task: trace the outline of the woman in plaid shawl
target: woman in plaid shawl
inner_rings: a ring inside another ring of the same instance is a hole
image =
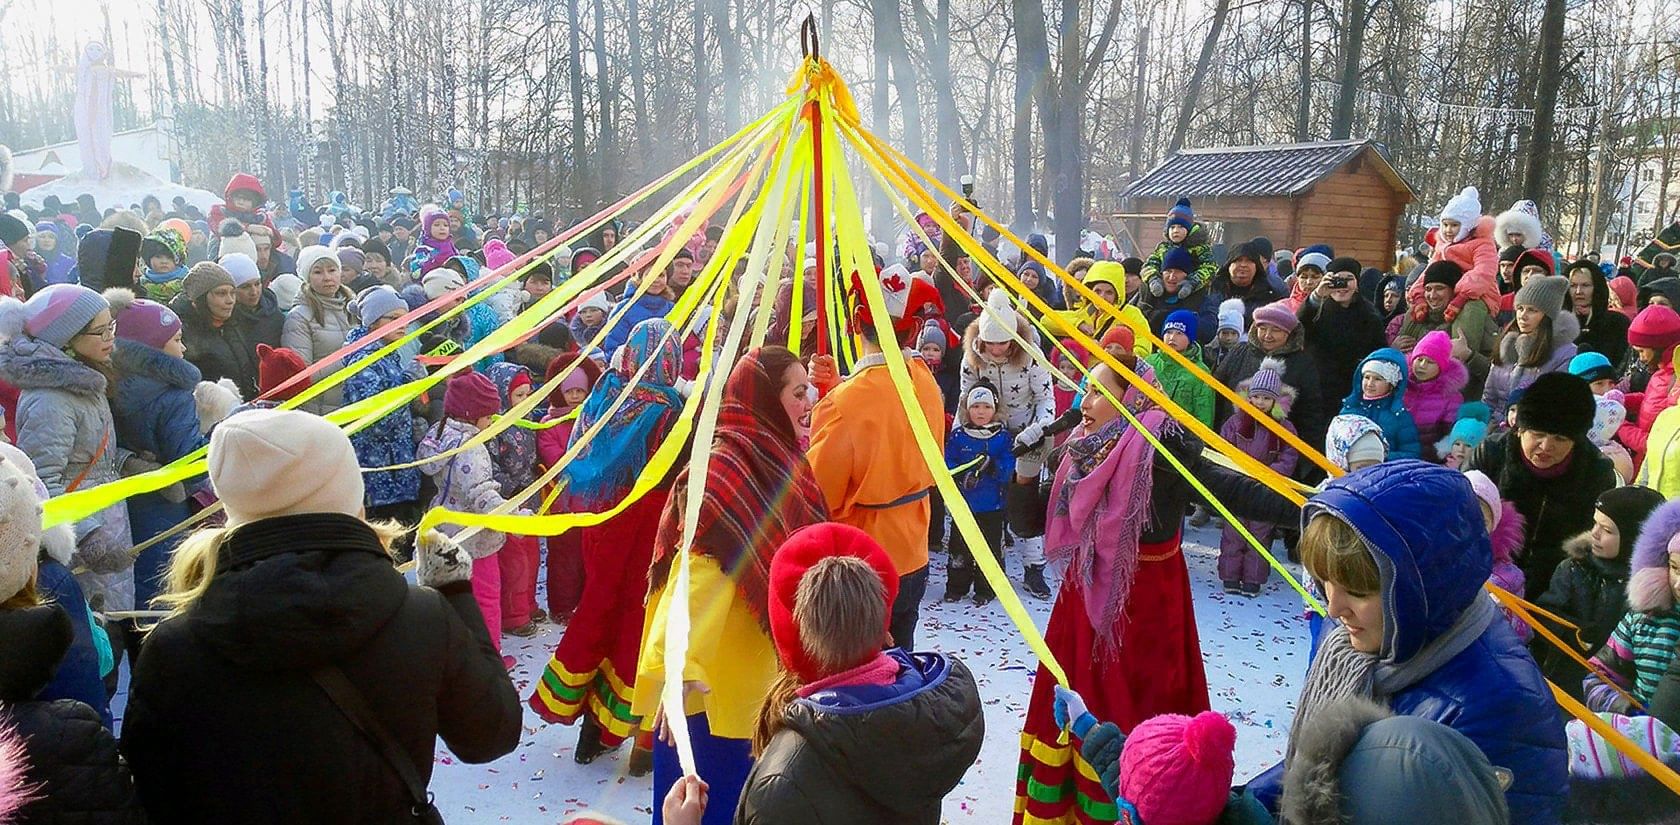
[[[574,615],[528,702],[545,721],[565,724],[582,719],[574,760],[585,764],[631,737],[641,722],[631,711],[649,571],[656,533],[670,486],[663,482],[606,523],[580,529],[585,572],[584,592]],[[610,369],[591,389],[571,434],[573,446],[604,418],[608,419],[565,470],[566,491],[581,512],[603,512],[623,500],[679,417],[683,402],[676,385],[682,357],[677,334],[665,319],[648,319],[634,326],[626,343],[614,353]],[[630,763],[632,773],[646,774],[651,757],[640,741]],[[607,418],[610,407],[623,395],[623,404]]]
[[[794,354],[782,346],[764,346],[737,362],[726,383],[703,489],[691,488],[687,469],[679,475],[661,521],[649,578],[652,589],[632,711],[645,718],[658,710],[664,680],[665,628],[688,496],[702,496],[691,551],[687,594],[692,625],[683,677],[689,680],[688,725],[699,762],[706,766],[710,800],[706,822],[729,823],[750,766],[750,743],[759,707],[777,675],[778,659],[768,627],[769,571],[772,554],[794,530],[828,519],[823,495],[799,446],[800,431],[811,410],[807,372]],[[659,740],[654,745],[654,809],[682,774],[674,748]]]

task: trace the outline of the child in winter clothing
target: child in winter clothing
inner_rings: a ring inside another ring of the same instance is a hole
[[[1670,501],[1655,509],[1642,526],[1634,546],[1627,591],[1629,608],[1599,652],[1591,660],[1596,672],[1590,673],[1582,681],[1586,706],[1596,712],[1629,713],[1635,709],[1625,692],[1641,705],[1649,705],[1658,684],[1680,647],[1680,610],[1675,607],[1676,592],[1680,590],[1680,501]]]
[[[1498,283],[1499,251],[1493,240],[1494,218],[1482,214],[1479,191],[1474,187],[1466,187],[1444,206],[1439,216],[1440,224],[1437,243],[1431,255],[1430,262],[1449,260],[1459,265],[1464,272],[1445,311],[1445,317],[1449,322],[1455,319],[1467,303],[1478,299],[1487,305],[1490,315],[1501,310],[1501,294]],[[1415,320],[1422,322],[1428,316],[1428,307],[1424,299],[1422,278],[1408,289],[1406,299]]]
[[[1221,303],[1217,310],[1218,326],[1216,335],[1212,343],[1203,348],[1203,357],[1207,364],[1210,372],[1218,367],[1225,357],[1239,345],[1247,340],[1244,320],[1245,306],[1241,298],[1231,298]]]
[[[1458,407],[1457,419],[1446,436],[1432,445],[1438,461],[1451,469],[1460,469],[1465,465],[1471,455],[1488,434],[1488,411],[1486,405],[1479,402],[1466,402]]]
[[[1164,825],[1210,825],[1231,820],[1248,821],[1240,816],[1224,817],[1228,804],[1246,804],[1231,801],[1230,785],[1234,770],[1235,729],[1223,714],[1206,710],[1193,717],[1176,714],[1157,715],[1138,724],[1128,736],[1112,722],[1098,722],[1078,693],[1056,686],[1054,714],[1057,722],[1082,743],[1079,755],[1092,767],[1115,809],[1093,814],[1093,819],[1123,823],[1160,823]],[[1262,812],[1261,821],[1271,821]]]
[[[1359,374],[1349,395],[1345,400],[1340,414],[1362,415],[1376,423],[1381,429],[1388,448],[1387,458],[1418,458],[1420,453],[1418,428],[1405,403],[1407,385],[1405,356],[1393,348],[1382,348],[1367,356],[1361,364]]]
[[[1525,596],[1525,575],[1512,559],[1521,551],[1524,532],[1524,520],[1513,504],[1502,500],[1495,484],[1486,474],[1478,470],[1471,470],[1464,473],[1479,501],[1484,524],[1488,532],[1492,548],[1493,564],[1489,582],[1519,597]],[[1526,643],[1531,639],[1534,631],[1511,611],[1502,608],[1502,613],[1519,639]]]
[[[381,285],[364,290],[352,305],[357,316],[364,320],[346,335],[346,343],[361,342],[362,346],[345,360],[356,367],[342,385],[345,403],[358,402],[425,376],[424,370],[414,359],[414,353],[401,348],[364,365],[373,355],[408,332],[401,325],[374,339],[370,334],[408,312],[406,304],[389,286]],[[409,464],[415,460],[416,420],[409,404],[403,406],[349,437],[363,469]],[[390,519],[406,524],[416,523],[420,517],[421,471],[415,468],[363,472],[369,519]],[[265,345],[257,344],[262,360],[261,377],[270,378],[267,371],[292,350],[267,351]]]
[[[604,290],[590,295],[580,304],[569,325],[574,339],[579,349],[599,362],[604,364],[607,357],[600,344],[592,344],[595,338],[605,326],[611,306]]]
[[[1588,432],[1588,438],[1615,466],[1619,482],[1625,484],[1635,478],[1635,465],[1631,454],[1625,447],[1615,440],[1615,436],[1626,417],[1624,395],[1618,390],[1612,390],[1603,395],[1595,396],[1596,408],[1593,426]]]
[[[967,595],[972,585],[976,605],[985,605],[995,597],[991,585],[977,570],[974,555],[976,550],[996,555],[1001,547],[1005,515],[1003,498],[1014,473],[1013,436],[1000,421],[995,389],[984,380],[970,389],[958,410],[959,425],[952,428],[946,446],[946,462],[955,474],[965,500],[988,545],[983,548],[971,548],[958,530],[952,533],[945,602],[956,601]]]
[[[566,453],[576,420],[575,414],[602,373],[598,361],[573,351],[556,356],[547,367],[545,384],[552,381],[576,363],[550,397],[549,407],[543,423],[560,422],[537,432],[538,470],[545,475]],[[569,618],[581,599],[584,580],[584,569],[580,530],[571,530],[547,539],[548,555],[546,586],[548,615],[552,621],[559,622]],[[552,503],[550,514],[574,510],[574,500],[563,491]]]
[[[1629,410],[1628,420],[1618,431],[1618,440],[1634,454],[1636,464],[1642,462],[1657,418],[1676,401],[1675,355],[1680,346],[1680,316],[1674,308],[1653,303],[1641,310],[1631,323],[1628,334],[1629,344],[1637,355],[1637,362],[1647,370],[1649,378],[1642,387],[1630,384],[1626,400]]]
[[[1327,429],[1325,453],[1326,458],[1346,472],[1353,472],[1384,462],[1389,456],[1389,447],[1381,427],[1369,418],[1356,414],[1341,414],[1332,419]]]
[[[459,254],[451,235],[449,215],[436,205],[429,204],[421,208],[418,232],[418,240],[410,265],[411,277],[417,281]]]
[[[1588,382],[1594,396],[1602,396],[1616,387],[1617,379],[1615,369],[1606,356],[1597,352],[1582,352],[1570,360],[1568,367],[1568,371]]]
[[[430,460],[442,454],[457,449],[490,424],[502,408],[496,386],[487,377],[471,371],[460,373],[447,382],[444,400],[445,419],[428,431],[419,448],[417,459],[429,462],[421,469],[434,478],[438,490],[430,506],[483,515],[507,502],[494,476],[492,456],[484,445],[475,446],[440,460]],[[461,544],[473,558],[472,587],[493,643],[499,652],[502,620],[500,561],[495,557],[505,542],[504,534],[482,529]],[[452,537],[464,528],[446,524],[439,529]]]
[[[1213,425],[1214,409],[1214,394],[1210,385],[1193,374],[1164,352],[1152,352],[1144,358],[1154,370],[1162,390],[1171,400],[1211,429]],[[1163,325],[1161,335],[1166,344],[1205,371],[1212,371],[1202,358],[1202,346],[1197,342],[1198,322],[1196,314],[1187,310],[1179,310],[1169,314]]]
[[[1534,598],[1535,604],[1575,624],[1581,654],[1586,655],[1602,646],[1628,609],[1627,586],[1633,545],[1646,519],[1665,501],[1661,494],[1649,488],[1628,485],[1601,492],[1595,504],[1592,529],[1565,542],[1564,549],[1569,557],[1558,564],[1546,591]],[[1584,668],[1550,645],[1537,645],[1533,651],[1547,678],[1580,700]],[[1572,634],[1559,630],[1560,639],[1571,640]]]
[[[1242,409],[1237,409],[1221,428],[1220,435],[1229,443],[1273,469],[1286,478],[1293,474],[1299,459],[1299,453]],[[1251,597],[1258,596],[1269,576],[1270,567],[1266,560],[1244,540],[1233,526],[1227,524],[1221,530],[1219,573],[1227,593],[1240,593]],[[1295,389],[1282,382],[1283,365],[1275,359],[1265,359],[1256,373],[1238,385],[1237,391],[1242,394],[1259,410],[1274,417],[1284,428],[1292,433],[1296,430],[1287,417],[1296,395]],[[1242,523],[1262,546],[1270,546],[1275,529],[1272,523],[1248,520]]]
[[[538,537],[509,534],[498,556],[501,577],[502,623],[512,635],[529,638],[538,632],[535,622],[545,619],[547,615],[536,605],[535,594],[536,577],[540,563]],[[490,449],[494,477],[504,496],[516,495],[534,483],[538,455],[536,431],[515,424],[501,431],[486,447]],[[508,362],[489,366],[487,374],[498,390],[501,413],[508,414],[513,406],[527,400],[535,388],[531,372],[526,367]]]
[[[187,273],[186,262],[187,258],[186,241],[176,229],[163,228],[146,236],[142,243],[141,257],[146,269],[138,286],[144,290],[145,295],[156,302],[166,304],[181,292],[182,283]]]
[[[1462,400],[1461,392],[1469,380],[1468,370],[1462,363],[1451,357],[1452,345],[1447,332],[1436,330],[1424,335],[1414,347],[1408,359],[1410,380],[1403,403],[1415,421],[1423,460],[1441,463],[1434,449],[1435,445],[1452,427]]]
[[[1186,272],[1187,276],[1177,292],[1178,298],[1187,298],[1213,278],[1217,270],[1207,229],[1196,221],[1188,198],[1180,198],[1169,211],[1164,231],[1165,238],[1146,260],[1141,274],[1144,285],[1155,298],[1163,297],[1165,289],[1162,273],[1168,251],[1175,248],[1184,250],[1190,257],[1193,268]]]

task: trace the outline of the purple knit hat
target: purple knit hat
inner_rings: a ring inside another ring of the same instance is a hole
[[[446,416],[463,421],[471,422],[488,415],[496,415],[502,411],[500,395],[494,383],[479,373],[467,371],[448,380],[444,398],[444,411]]]
[[[1274,359],[1264,359],[1260,368],[1247,382],[1247,392],[1252,393],[1258,392],[1277,398],[1282,394],[1283,382],[1278,367],[1278,362]]]
[[[117,326],[116,334],[118,338],[138,343],[161,351],[182,328],[182,323],[177,315],[165,305],[142,298],[136,298],[126,290],[108,290],[104,297],[110,304]]]
[[[1627,586],[1628,602],[1631,609],[1641,612],[1659,612],[1674,607],[1674,595],[1668,579],[1668,556],[1672,553],[1680,553],[1680,499],[1665,503],[1655,509],[1644,522],[1634,546],[1631,564],[1631,574]]]
[[[99,293],[78,284],[54,284],[43,288],[21,306],[25,320],[21,328],[31,336],[62,349],[102,311],[109,309],[107,302]]]
[[[1290,309],[1287,300],[1280,300],[1255,309],[1252,314],[1252,323],[1266,323],[1277,327],[1287,332],[1292,332],[1299,326],[1299,321],[1294,311]]]

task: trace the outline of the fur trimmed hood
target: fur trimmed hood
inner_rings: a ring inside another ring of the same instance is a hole
[[[1499,520],[1490,534],[1490,540],[1494,561],[1498,563],[1512,563],[1523,545],[1526,522],[1523,516],[1511,501],[1500,501],[1501,511]]]
[[[103,398],[107,388],[107,378],[97,370],[71,357],[68,353],[43,341],[24,334],[0,344],[0,376],[21,390],[37,389],[62,391],[85,396]]]
[[[124,339],[117,339],[112,361],[117,370],[124,375],[151,379],[178,389],[194,390],[203,377],[199,368],[182,358],[178,358],[143,344]]]
[[[979,339],[980,321],[978,317],[968,325],[963,334],[963,348],[964,358],[973,369],[979,370],[986,366],[981,353],[982,344]],[[1030,319],[1018,310],[1016,320],[1016,329],[1021,338],[1029,343],[1037,341],[1037,334]],[[1025,369],[1033,362],[1030,356],[1018,344],[1007,365],[1019,369]]]
[[[1387,707],[1362,697],[1353,696],[1324,709],[1301,726],[1296,736],[1294,757],[1285,773],[1280,812],[1289,823],[1338,823],[1344,821],[1341,813],[1340,770],[1343,762],[1368,726],[1394,715]]]
[[[1551,240],[1544,235],[1536,203],[1529,200],[1518,200],[1511,208],[1494,217],[1493,240],[1500,249],[1504,249],[1512,245],[1509,239],[1510,232],[1520,232],[1524,237],[1523,248],[1543,248],[1542,239]]]
[[[1643,525],[1634,546],[1630,568],[1631,572],[1628,584],[1628,603],[1632,610],[1649,613],[1667,610],[1674,606],[1674,595],[1668,579],[1668,547],[1671,539],[1680,534],[1680,500],[1666,502],[1652,512]]]

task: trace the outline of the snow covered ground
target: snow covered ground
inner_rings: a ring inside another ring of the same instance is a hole
[[[1224,595],[1215,576],[1217,529],[1188,529],[1185,545],[1214,708],[1229,715],[1238,732],[1236,759],[1238,782],[1280,759],[1305,666],[1306,630],[1298,597],[1275,576],[1258,599]],[[577,728],[547,725],[527,709],[525,735],[516,751],[488,765],[461,764],[440,743],[432,784],[438,806],[450,823],[558,823],[584,809],[609,814],[631,823],[649,822],[653,803],[649,778],[633,779],[624,774],[628,746],[589,765],[577,765],[572,758]],[[983,610],[966,601],[950,604],[937,601],[944,584],[944,556],[936,555],[922,614],[921,646],[960,656],[977,676],[985,710],[986,738],[979,758],[960,786],[945,801],[946,822],[1007,823],[1013,801],[1019,732],[1036,667],[1026,646],[995,602]],[[544,625],[544,632],[530,639],[504,638],[504,652],[519,658],[512,675],[522,698],[528,696],[562,631],[558,626]],[[1042,630],[1052,603],[1027,597],[1026,602]],[[1019,581],[1019,563],[1011,558],[1007,565],[1013,580]]]

